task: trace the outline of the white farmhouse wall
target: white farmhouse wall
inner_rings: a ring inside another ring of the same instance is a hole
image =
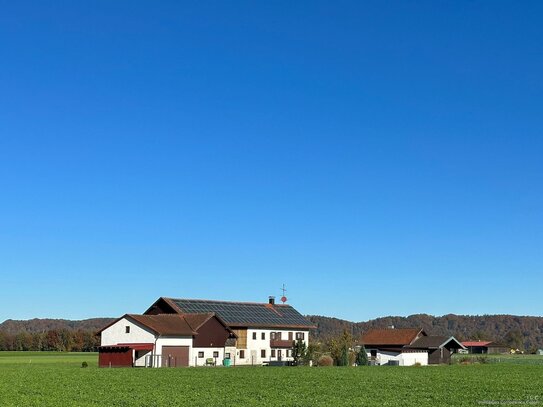
[[[207,347],[205,348],[193,348],[193,353],[194,357],[190,365],[193,366],[202,366],[206,365],[206,361],[208,358],[212,358],[216,364],[218,366],[222,365],[225,354],[225,348],[221,347]],[[214,358],[214,352],[218,352],[218,356]],[[199,356],[200,352],[204,352],[202,357]]]
[[[296,333],[304,333],[304,341],[307,347],[309,344],[309,330],[283,329],[276,328],[264,329],[249,328],[247,331],[247,347],[244,351],[244,358],[240,358],[240,349],[237,349],[235,355],[235,360],[231,363],[238,365],[256,365],[265,363],[271,361],[277,361],[278,357],[277,350],[275,357],[271,357],[271,351],[270,340],[272,332],[281,332],[281,340],[288,340],[289,336],[289,333],[292,333],[292,340],[296,341]],[[287,349],[283,348],[281,360],[286,361],[292,361],[291,348]],[[265,357],[262,357],[262,350],[265,350]],[[257,334],[254,340],[253,338],[253,333]],[[264,339],[262,339],[262,333],[264,333]]]
[[[155,335],[151,332],[125,318],[123,318],[101,332],[101,346],[107,346],[116,345],[120,343],[155,343]],[[130,327],[130,332],[126,334],[126,326]]]

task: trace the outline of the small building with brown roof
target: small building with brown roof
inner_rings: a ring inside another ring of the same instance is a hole
[[[468,353],[475,354],[507,354],[511,352],[511,348],[508,346],[497,342],[487,341],[481,341],[466,341],[462,342],[463,346],[468,349]]]
[[[128,366],[143,367],[177,367],[198,365],[199,360],[203,365],[207,362],[221,363],[225,356],[225,348],[230,338],[235,338],[235,334],[225,324],[220,318],[213,313],[196,313],[188,314],[141,315],[133,314],[127,314],[119,318],[101,330],[101,345],[99,349],[99,367],[124,367]]]
[[[428,336],[424,330],[416,328],[399,329],[391,328],[387,329],[373,329],[369,331],[362,336],[361,341],[367,350],[370,363],[377,365],[383,365],[388,364],[393,365],[408,366],[418,364],[423,365],[445,363],[450,363],[450,354],[456,350],[464,347],[454,337]]]

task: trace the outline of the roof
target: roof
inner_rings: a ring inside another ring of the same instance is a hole
[[[193,328],[186,319],[184,315],[174,314],[148,315],[143,315],[129,314],[125,316],[130,318],[149,328],[159,335],[172,336],[192,336],[196,334],[196,329]],[[208,320],[210,315],[205,315]]]
[[[466,341],[462,342],[462,345],[466,347],[485,347],[490,344],[491,344],[491,341]]]
[[[460,349],[465,348],[460,342],[453,337],[443,336],[422,336],[406,347],[413,349],[438,349],[450,344],[449,348]]]
[[[120,343],[122,344],[112,345],[100,346],[97,348],[101,351],[116,351],[114,350],[121,351],[126,351],[130,349],[137,350],[153,350],[154,348],[154,344],[152,343],[130,343],[132,344],[124,343]]]
[[[420,335],[426,335],[422,329],[416,328],[397,329],[393,328],[387,329],[373,329],[364,334],[361,339],[363,344],[367,346],[377,345],[395,346],[393,345],[402,346],[409,345]]]
[[[217,314],[229,327],[283,327],[305,329],[317,328],[314,325],[290,305],[282,304],[257,303],[247,302],[237,302],[191,299],[182,299],[166,298],[162,297],[161,299],[165,301],[174,309],[179,313],[185,314],[200,313],[207,313],[211,312]]]
[[[115,320],[100,330],[98,334],[124,318],[129,319],[149,329],[158,335],[169,336],[191,336],[196,335],[200,327],[211,318],[215,316],[213,313],[200,313],[187,315],[183,314],[169,314],[149,315],[127,314]],[[220,322],[224,324],[218,317]]]

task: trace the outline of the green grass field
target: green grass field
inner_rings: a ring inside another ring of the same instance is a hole
[[[470,360],[474,362],[478,362],[479,358],[484,358],[485,363],[516,364],[525,365],[529,364],[534,365],[543,365],[543,356],[539,355],[534,355],[530,354],[526,355],[522,354],[514,354],[510,355],[494,354],[472,355],[459,354],[455,354],[452,359],[453,363],[460,363],[466,360]]]
[[[326,367],[314,368],[277,368],[255,367],[220,368],[150,369],[97,369],[96,364],[97,354],[81,353],[74,354],[52,353],[0,352],[0,405],[5,406],[272,406],[432,406],[543,405],[543,365],[505,363],[419,367],[371,367],[349,368]],[[89,364],[89,368],[80,368],[83,361]]]

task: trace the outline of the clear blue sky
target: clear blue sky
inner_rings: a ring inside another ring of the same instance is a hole
[[[144,311],[158,296],[260,301],[287,284],[289,301],[302,312],[358,320],[388,315],[505,313],[541,315],[543,273],[543,1],[262,2],[184,2],[96,1],[61,2],[1,1],[0,18],[0,320],[38,317],[83,318]]]

